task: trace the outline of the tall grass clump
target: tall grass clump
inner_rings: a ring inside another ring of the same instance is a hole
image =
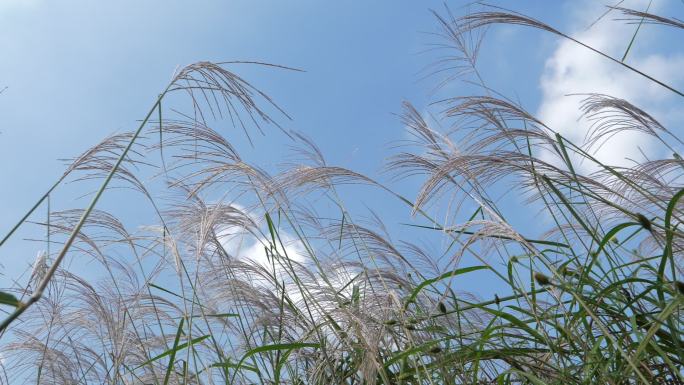
[[[396,180],[422,180],[411,197],[374,178],[328,163],[319,149],[302,134],[282,130],[295,144],[295,157],[280,170],[267,170],[245,160],[227,138],[275,127],[287,116],[273,100],[234,72],[241,63],[197,63],[181,69],[153,103],[136,131],[111,136],[74,159],[64,174],[10,232],[25,224],[44,227],[49,251],[40,254],[27,278],[0,295],[7,314],[0,327],[2,334],[0,383],[83,384],[592,384],[683,383],[684,342],[681,335],[684,284],[682,280],[684,161],[677,151],[683,141],[646,111],[626,100],[602,94],[586,94],[579,108],[592,125],[586,144],[574,144],[519,105],[489,89],[477,70],[477,57],[485,27],[498,23],[530,26],[574,41],[681,97],[678,89],[539,21],[496,7],[458,17],[448,12],[436,14],[447,55],[434,66],[434,72],[456,74],[448,80],[474,75],[484,94],[449,98],[436,103],[447,132],[437,130],[407,101],[400,119],[415,140],[389,157],[387,170]],[[591,150],[623,130],[647,133],[673,152],[670,158],[645,160],[630,167],[603,164]],[[408,233],[395,223],[384,224],[382,212],[364,216],[344,204],[350,188],[394,200],[414,218]],[[542,235],[531,237],[523,225],[533,217],[508,220],[491,193],[503,187],[522,197],[551,224]],[[33,212],[67,181],[78,181],[92,200],[85,208],[50,210],[46,219]],[[679,20],[621,8],[625,19],[683,28]],[[135,219],[116,216],[117,204],[107,212],[97,201],[121,193],[120,204],[141,206]],[[473,289],[473,279],[505,290],[487,298]],[[220,132],[209,127],[228,120],[234,129]],[[420,237],[441,240],[421,247]]]

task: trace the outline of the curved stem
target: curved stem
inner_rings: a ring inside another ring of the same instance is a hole
[[[41,298],[45,289],[72,245],[89,216],[123,161],[126,157],[131,147],[137,139],[153,113],[160,104],[162,99],[173,83],[173,81],[160,95],[141,123],[117,161],[113,166],[89,205],[85,210],[55,260],[38,287],[31,297],[26,302],[21,304],[4,320],[0,324],[0,334],[15,320],[33,304]],[[62,177],[26,215],[18,225],[4,238],[2,242],[6,240],[33,211],[58,184],[65,177]]]

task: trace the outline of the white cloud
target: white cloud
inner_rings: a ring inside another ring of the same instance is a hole
[[[579,105],[582,96],[565,96],[569,94],[602,93],[627,100],[658,117],[667,114],[668,104],[674,99],[671,92],[577,44],[568,40],[562,40],[546,63],[544,72],[540,80],[542,99],[538,112],[540,119],[549,126],[576,144],[583,144],[589,127],[589,122],[580,119]],[[585,29],[601,11],[595,2],[584,1],[576,5],[584,11],[578,16],[571,36],[599,50],[618,58],[622,56],[636,27],[614,19],[616,15],[609,15],[590,29]],[[641,133],[624,132],[612,137],[608,145],[603,146],[595,155],[600,161],[613,165],[630,165],[630,159],[642,159],[639,149],[650,155],[662,155],[656,153],[658,147],[653,138]],[[663,54],[637,55],[635,51],[631,51],[627,61],[631,65],[656,78],[675,83],[684,79],[684,55],[671,53]],[[645,10],[648,0],[625,1],[622,6]],[[643,26],[635,44],[648,44],[648,36],[643,30],[654,26]],[[578,167],[587,172],[592,169],[592,165],[584,164]]]
[[[279,255],[275,260],[268,256],[265,247],[270,247],[273,242],[269,237],[268,229],[262,229],[264,237],[256,236],[240,226],[225,226],[219,231],[218,236],[225,251],[230,255],[240,260],[257,264],[273,274],[279,284],[283,284],[288,297],[296,303],[303,299],[300,287],[295,282],[291,276],[292,272],[286,258],[296,264],[306,264],[306,249],[300,240],[283,230],[279,229],[275,249],[270,252]],[[253,285],[271,290],[276,290],[275,281],[271,279],[266,279],[255,274],[249,279]],[[252,219],[252,223],[258,223],[258,218],[247,211],[241,206],[234,203],[231,205]]]
[[[234,255],[241,259],[247,259],[266,267],[271,267],[272,263],[270,262],[263,245],[268,245],[272,241],[260,240],[253,236],[245,234],[239,243],[232,242],[231,246],[237,246],[228,251]],[[305,249],[301,242],[284,231],[279,231],[278,235],[282,244],[278,244],[276,248],[277,253],[282,256],[286,256],[291,260],[300,263],[304,262]]]
[[[232,256],[241,260],[253,262],[270,270],[273,269],[273,260],[268,257],[264,247],[272,243],[268,230],[264,229],[265,238],[257,237],[244,229],[237,226],[224,226],[218,235],[224,249]],[[301,240],[283,229],[279,229],[276,251],[279,256],[279,260],[275,262],[276,274],[279,282],[284,282],[286,290],[291,299],[298,301],[303,298],[299,287],[289,276],[290,272],[282,258],[286,256],[304,269],[316,269],[309,254]],[[330,288],[343,295],[350,297],[353,289],[349,282],[361,271],[345,265],[331,265],[325,272],[327,283],[320,277],[302,283],[314,288],[324,287],[330,284]],[[251,218],[254,223],[258,223],[258,217],[253,215],[237,204],[233,203],[232,206]],[[253,281],[253,283],[270,287],[274,282],[261,282]]]
[[[237,226],[224,226],[219,233],[219,238],[225,250],[231,255],[239,259],[249,260],[270,269],[272,265],[264,247],[273,242],[269,239],[262,239],[252,234],[245,229]],[[306,249],[299,239],[291,235],[286,231],[279,228],[276,241],[276,252],[282,256],[286,256],[291,260],[299,263],[303,263],[306,253]],[[253,223],[259,223],[259,219],[240,205],[233,203],[232,206],[250,218]],[[268,234],[268,229],[262,229],[264,234]]]

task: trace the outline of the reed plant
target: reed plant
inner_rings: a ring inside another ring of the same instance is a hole
[[[81,384],[589,384],[683,383],[684,341],[681,334],[684,285],[682,281],[684,161],[676,151],[684,142],[647,112],[623,99],[601,94],[586,94],[580,109],[593,124],[587,142],[575,145],[521,106],[489,89],[477,74],[484,94],[450,98],[437,103],[443,112],[437,119],[452,129],[443,133],[407,101],[400,118],[414,139],[413,146],[399,148],[387,161],[387,171],[399,181],[421,179],[420,188],[409,196],[374,178],[327,162],[313,142],[302,135],[281,129],[296,145],[296,159],[277,172],[246,162],[228,138],[280,127],[277,121],[288,117],[272,99],[235,73],[237,67],[266,63],[199,63],[182,68],[154,102],[135,132],[112,135],[74,159],[66,171],[0,243],[0,248],[18,227],[31,224],[43,227],[52,252],[40,253],[26,283],[3,290],[0,300],[9,313],[1,325],[1,383]],[[499,22],[536,28],[571,40],[681,97],[680,90],[539,21],[505,9],[491,7],[461,16],[435,13],[449,54],[434,67],[435,71],[463,75],[477,73],[477,57],[484,29]],[[602,164],[590,150],[623,130],[649,134],[673,152],[671,157],[640,162],[630,167]],[[400,204],[415,220],[399,235],[393,234],[400,224],[384,224],[382,212],[365,215],[348,207],[348,187],[372,191]],[[551,224],[542,235],[531,238],[523,225],[534,217],[507,219],[490,194],[503,186],[520,195]],[[78,181],[95,192],[86,208],[52,211],[43,220],[37,212],[66,181]],[[99,200],[121,188],[145,210],[144,226],[133,226],[98,205]],[[617,7],[626,20],[684,28],[679,20]],[[505,289],[489,298],[471,288],[474,279]],[[209,125],[222,118],[236,129],[220,132]],[[419,246],[421,236],[442,240],[436,247]],[[88,264],[87,272],[73,264]]]

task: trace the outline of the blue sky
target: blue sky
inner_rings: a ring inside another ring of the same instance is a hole
[[[300,68],[307,72],[300,73],[244,66],[235,70],[269,94],[293,117],[293,121],[279,120],[285,128],[300,131],[313,139],[322,149],[329,162],[376,176],[390,153],[388,143],[407,138],[398,117],[403,99],[428,112],[430,102],[444,97],[473,93],[473,88],[458,81],[434,93],[439,77],[426,77],[425,68],[440,55],[428,49],[436,40],[437,24],[429,9],[444,11],[443,1],[371,1],[341,2],[305,1],[216,1],[186,2],[169,0],[101,2],[70,0],[61,2],[4,0],[0,4],[0,89],[7,87],[0,97],[0,233],[4,234],[62,172],[65,164],[57,159],[73,157],[109,134],[133,129],[179,66],[198,61],[254,60]],[[488,34],[479,67],[488,85],[547,119],[564,134],[581,139],[582,132],[564,95],[577,92],[607,91],[654,107],[667,123],[682,122],[681,104],[659,89],[637,92],[644,87],[631,75],[620,75],[619,69],[542,32],[514,26],[495,26]],[[621,57],[635,26],[617,26],[611,17],[589,30],[585,28],[606,9],[601,6],[617,1],[572,0],[564,1],[527,0],[495,2],[543,20]],[[642,30],[629,59],[639,67],[682,85],[682,33],[648,25]],[[8,277],[32,263],[39,246],[20,240],[33,234],[27,228],[0,251],[0,261],[7,269]],[[250,153],[258,163],[267,165],[280,162],[288,139],[274,128],[263,137],[254,135],[256,151]],[[625,138],[614,148],[601,156],[619,162],[639,142],[640,138]],[[655,8],[667,16],[683,15],[684,5],[675,0],[655,0]],[[87,201],[65,193],[54,198],[55,207],[85,207]],[[636,0],[623,3],[641,9],[649,2]],[[382,213],[384,202],[363,202]],[[448,2],[456,14],[465,1]],[[243,139],[235,139],[240,147],[248,145]]]

